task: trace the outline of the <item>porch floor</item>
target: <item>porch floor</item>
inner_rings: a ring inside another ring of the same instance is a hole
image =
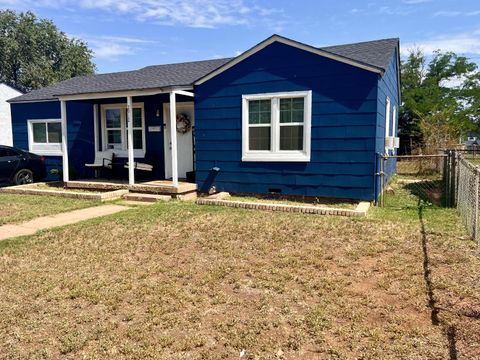
[[[132,191],[143,193],[175,195],[179,195],[196,192],[197,188],[196,184],[185,182],[179,182],[177,187],[173,186],[172,181],[168,180],[155,180],[135,183],[134,185],[129,185],[128,180],[108,179],[89,179],[87,180],[81,180],[69,181],[65,184],[67,188],[102,190],[114,190],[125,189]]]

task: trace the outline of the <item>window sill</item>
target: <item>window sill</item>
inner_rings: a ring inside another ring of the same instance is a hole
[[[62,156],[61,144],[55,145],[50,144],[50,145],[45,144],[39,145],[40,144],[35,145],[35,144],[29,147],[29,152],[42,156]]]
[[[291,153],[285,152],[287,153],[247,153],[242,156],[242,162],[310,162],[310,155],[305,153],[299,153],[297,152]]]

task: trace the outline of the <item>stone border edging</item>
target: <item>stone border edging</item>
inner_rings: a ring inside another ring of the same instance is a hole
[[[2,188],[0,188],[0,192],[5,193],[19,194],[32,195],[45,195],[58,196],[68,198],[75,198],[80,199],[106,201],[120,199],[124,195],[128,193],[128,190],[119,190],[109,191],[101,193],[90,193],[70,191],[63,191],[44,189],[35,189],[32,185],[28,184],[26,185],[20,185]]]
[[[246,202],[226,200],[202,198],[195,202],[199,205],[213,205],[240,208],[259,210],[275,211],[284,212],[297,213],[340,216],[355,217],[365,217],[371,204],[367,202],[360,202],[354,210],[348,209],[331,208],[308,206],[295,205],[262,203],[252,202]]]

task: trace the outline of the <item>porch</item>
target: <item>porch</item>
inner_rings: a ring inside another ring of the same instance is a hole
[[[81,94],[59,97],[61,118],[61,143],[62,179],[65,187],[78,189],[109,190],[127,189],[132,192],[180,196],[196,191],[196,184],[180,181],[187,178],[192,180],[194,172],[193,128],[194,122],[193,93],[179,88],[165,88],[156,90],[128,92],[113,92],[90,94]],[[179,128],[179,118],[183,120],[187,119],[189,126],[186,130]],[[104,157],[105,153],[110,153],[110,159]]]

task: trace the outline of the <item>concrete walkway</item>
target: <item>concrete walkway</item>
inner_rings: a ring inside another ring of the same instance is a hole
[[[0,227],[0,240],[8,239],[8,238],[20,236],[31,235],[37,232],[37,231],[76,223],[86,220],[112,214],[129,209],[129,207],[119,205],[111,204],[109,205],[104,205],[75,210],[54,215],[41,217],[19,224],[7,224]]]

